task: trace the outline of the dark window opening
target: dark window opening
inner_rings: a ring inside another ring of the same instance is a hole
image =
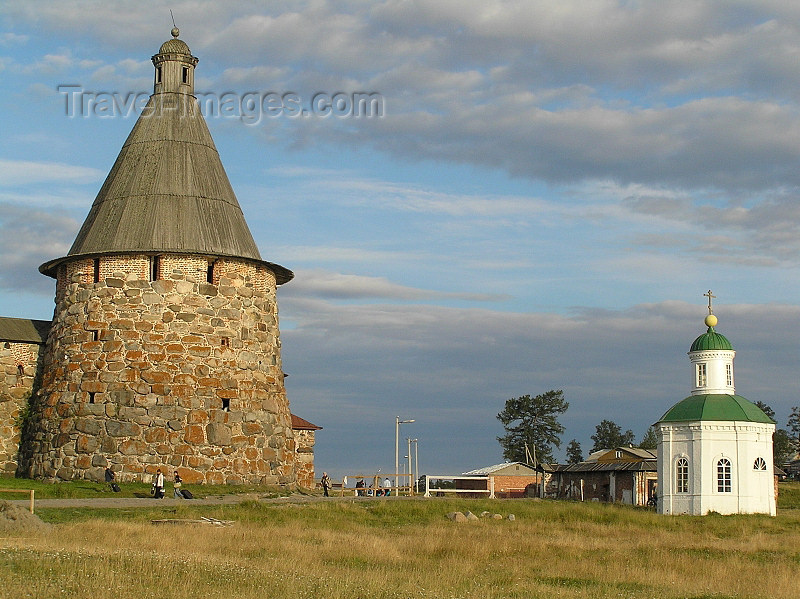
[[[93,265],[94,271],[93,278],[95,283],[101,282],[100,281],[100,259],[95,257]]]
[[[221,346],[224,347],[230,347],[230,339],[226,337],[222,337],[221,340]]]
[[[18,375],[19,376],[21,377],[24,376],[24,369],[23,365],[17,365]]]
[[[229,411],[230,407],[230,399],[227,399],[223,398],[222,401],[222,410],[225,411]]]
[[[88,393],[89,397],[89,402],[90,404],[94,404],[95,402],[95,393],[97,392],[90,392]]]
[[[213,284],[214,280],[214,271],[215,261],[211,261],[208,263],[207,272],[207,282]]]
[[[156,68],[156,82],[157,84],[162,82],[162,66],[161,68],[160,66]]]
[[[94,341],[98,341],[99,337],[99,331],[95,330],[92,331],[92,340]]]
[[[160,260],[160,256],[152,256],[150,264],[150,280],[152,281],[159,280],[161,273]]]
[[[188,67],[182,67],[182,83],[187,84],[188,84],[189,75],[189,71]]]

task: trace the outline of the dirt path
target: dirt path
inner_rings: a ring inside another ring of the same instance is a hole
[[[295,495],[273,498],[260,496],[256,494],[232,494],[210,496],[188,500],[182,500],[168,497],[158,500],[148,497],[135,498],[127,497],[112,497],[68,499],[36,499],[34,509],[47,508],[143,508],[157,506],[174,506],[182,504],[191,505],[233,505],[246,501],[261,501],[271,503],[305,503],[321,501],[364,501],[400,499],[405,497],[381,498],[344,496],[346,497],[328,497],[305,495]],[[27,507],[31,504],[29,499],[23,500],[11,500],[7,503]]]

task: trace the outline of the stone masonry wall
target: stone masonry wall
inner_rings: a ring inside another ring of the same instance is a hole
[[[264,265],[242,260],[168,255],[158,256],[156,280],[149,280],[153,272],[153,256],[108,256],[62,264],[57,280],[56,309],[45,355],[41,391],[32,403],[32,423],[23,445],[20,473],[40,479],[101,479],[106,465],[111,464],[120,481],[149,480],[158,467],[169,472],[176,469],[187,483],[295,483],[295,448],[281,365],[275,275]]]
[[[17,458],[20,439],[20,419],[27,405],[36,377],[40,355],[43,351],[43,346],[33,343],[0,342],[0,473],[13,474],[17,467]]]
[[[315,485],[314,458],[315,430],[298,429],[300,430],[294,430],[296,448],[295,461],[295,468],[298,485],[305,488],[313,489]]]

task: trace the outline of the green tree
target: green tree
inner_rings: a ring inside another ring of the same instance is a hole
[[[770,418],[774,421],[776,420],[774,410],[770,406],[760,400],[755,402],[758,407]]]
[[[558,421],[558,416],[568,409],[569,405],[564,398],[562,390],[552,390],[534,397],[529,395],[508,399],[504,408],[497,416],[507,433],[497,439],[503,448],[503,458],[513,461],[526,462],[525,444],[534,453],[536,462],[553,462],[552,447],[560,447],[561,437],[565,429]]]
[[[624,433],[622,433],[621,427],[612,421],[605,419],[596,426],[596,433],[590,437],[594,443],[591,453],[603,449],[611,449],[616,447],[632,445],[635,441],[635,436],[632,430],[628,430]]]
[[[575,464],[579,463],[583,461],[583,454],[580,443],[577,440],[573,439],[568,444],[566,448],[567,462],[569,464]]]
[[[652,426],[647,429],[645,434],[639,444],[640,448],[653,450],[657,448],[657,438],[655,430]]]
[[[791,440],[793,448],[796,451],[800,450],[800,406],[796,406],[791,409],[791,413],[788,419],[788,428],[791,435]]]
[[[793,446],[790,436],[787,430],[783,429],[777,429],[773,435],[773,462],[775,466],[782,468],[784,464],[792,458],[795,452]]]

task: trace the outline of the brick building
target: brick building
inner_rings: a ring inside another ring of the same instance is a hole
[[[113,467],[119,480],[148,480],[157,468],[178,471],[186,482],[305,484],[313,479],[313,434],[319,428],[306,421],[295,432],[283,382],[276,288],[294,278],[290,270],[261,258],[194,96],[194,70],[198,62],[175,29],[153,58],[155,90],[121,150],[68,254],[41,265],[40,272],[56,280],[55,308],[52,323],[5,318],[0,323],[1,363],[5,376],[0,392],[0,459],[6,472],[15,466],[20,475],[49,479],[100,479],[105,466]],[[11,457],[18,442],[19,456]]]
[[[466,476],[485,476],[493,479],[494,496],[504,498],[538,497],[539,487],[542,475],[531,466],[520,462],[508,462],[473,470],[463,474]],[[488,482],[480,480],[456,480],[456,487],[466,489],[486,489]]]

